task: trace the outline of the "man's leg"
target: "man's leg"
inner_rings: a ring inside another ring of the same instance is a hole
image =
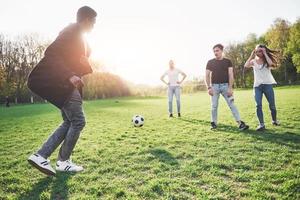
[[[272,85],[264,85],[264,93],[267,100],[269,104],[269,108],[271,112],[272,120],[274,122],[278,121],[277,120],[277,112],[275,104],[275,97],[273,87]]]
[[[180,113],[181,109],[180,93],[180,86],[177,86],[175,89],[175,94],[177,106],[177,112]]]
[[[214,122],[216,125],[217,123],[218,108],[220,92],[219,89],[219,85],[214,85],[212,86],[213,92],[213,96],[211,98],[211,122]]]
[[[58,160],[60,161],[64,161],[69,160],[69,159],[81,132],[85,125],[85,119],[82,107],[82,99],[80,94],[78,90],[76,89],[75,89],[70,99],[63,108],[62,108],[65,113],[71,124],[66,135],[63,143],[59,151]]]
[[[173,111],[173,106],[172,102],[173,104],[173,99],[174,91],[172,86],[169,86],[168,89],[168,102],[169,110],[169,114],[171,114],[173,113],[172,109]]]
[[[262,107],[262,97],[263,93],[262,86],[264,85],[260,85],[260,86],[254,88],[255,99],[256,105],[256,111],[257,117],[261,126],[264,126],[264,121]]]
[[[238,109],[237,108],[234,103],[234,100],[229,98],[227,93],[228,91],[228,85],[223,85],[221,89],[222,91],[222,95],[226,101],[227,103],[227,104],[231,110],[232,114],[235,119],[236,122],[240,123],[241,121]]]
[[[42,172],[48,175],[55,175],[56,173],[54,169],[52,167],[50,163],[47,159],[64,139],[65,139],[67,133],[70,127],[71,122],[69,121],[64,112],[63,110],[62,112],[62,116],[64,121],[54,132],[43,145],[39,151],[35,154],[33,154],[28,158],[28,162],[33,166]]]
[[[71,123],[62,109],[61,111],[62,117],[64,121],[63,122],[54,132],[47,140],[43,145],[38,151],[37,153],[46,159],[50,156],[53,152],[61,143],[64,140],[67,133],[70,127]]]

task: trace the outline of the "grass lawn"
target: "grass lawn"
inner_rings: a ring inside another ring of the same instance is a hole
[[[210,100],[206,92],[189,95],[182,95],[182,118],[168,119],[166,97],[148,98],[125,98],[84,102],[87,124],[76,147],[72,157],[73,161],[84,166],[85,172],[77,174],[58,173],[55,177],[47,177],[30,166],[27,162],[28,156],[37,150],[62,120],[57,109],[49,104],[24,105],[7,108],[0,107],[0,199],[294,199],[300,199],[300,87],[275,88],[278,116],[282,126],[276,127],[271,126],[271,118],[267,103],[264,98],[264,109],[267,131],[260,133],[256,132],[257,121],[252,90],[235,91],[235,100],[243,120],[250,124],[250,130],[242,132],[238,131],[236,124],[223,98],[220,98],[219,117],[219,128],[215,131],[210,131]],[[135,114],[142,114],[145,118],[145,125],[139,129],[131,126],[131,117]],[[54,167],[58,150],[50,158]]]

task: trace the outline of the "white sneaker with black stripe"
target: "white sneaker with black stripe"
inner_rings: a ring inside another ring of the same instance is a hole
[[[33,166],[43,173],[47,175],[53,176],[57,173],[55,171],[50,164],[50,160],[45,159],[45,158],[38,154],[33,154],[28,158],[28,162]]]
[[[56,169],[57,171],[68,172],[79,172],[83,171],[83,167],[81,166],[79,166],[75,164],[70,160],[65,160],[67,161],[57,161],[56,165]]]

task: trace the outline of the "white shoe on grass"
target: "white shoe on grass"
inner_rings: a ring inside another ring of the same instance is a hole
[[[83,167],[75,164],[70,160],[65,160],[67,161],[57,161],[56,165],[56,169],[57,171],[66,172],[79,172],[83,171]]]
[[[265,131],[266,129],[264,124],[259,124],[257,128],[256,127],[256,131]]]
[[[32,166],[36,168],[43,173],[47,175],[53,176],[57,173],[55,171],[50,164],[50,160],[48,160],[42,157],[41,155],[37,154],[32,154],[28,159],[28,161]]]

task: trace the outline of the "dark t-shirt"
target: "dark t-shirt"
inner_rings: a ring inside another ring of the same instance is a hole
[[[212,84],[229,83],[229,79],[228,70],[229,67],[233,67],[232,64],[232,63],[229,59],[225,58],[224,58],[221,60],[213,59],[209,60],[207,64],[206,69],[211,71],[212,72],[211,76],[211,80]]]

